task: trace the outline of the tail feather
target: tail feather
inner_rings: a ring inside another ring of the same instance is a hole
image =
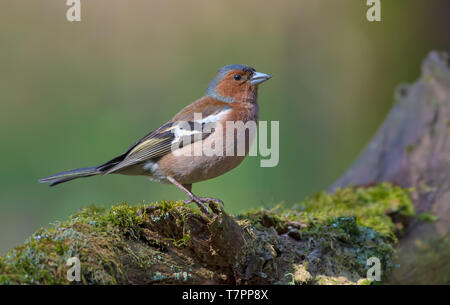
[[[76,169],[60,173],[54,175],[39,179],[40,184],[41,183],[50,183],[50,186],[54,186],[74,179],[93,176],[98,174],[101,172],[96,165],[95,167],[92,167]]]

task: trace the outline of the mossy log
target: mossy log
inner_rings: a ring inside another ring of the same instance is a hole
[[[0,284],[64,284],[73,283],[96,284],[369,284],[367,260],[372,257],[380,259],[382,282],[448,282],[448,260],[449,193],[449,118],[450,76],[447,54],[432,52],[424,62],[423,75],[415,84],[399,88],[399,100],[378,133],[350,170],[331,187],[332,193],[323,192],[290,208],[278,206],[270,210],[261,209],[234,216],[227,213],[219,205],[211,204],[214,215],[203,216],[197,208],[170,201],[134,206],[119,204],[108,210],[92,207],[82,209],[68,220],[38,231],[23,244],[0,258]],[[69,281],[67,261],[76,256],[80,261],[81,282]],[[395,247],[400,240],[400,256],[395,261]],[[427,261],[419,263],[421,258]]]

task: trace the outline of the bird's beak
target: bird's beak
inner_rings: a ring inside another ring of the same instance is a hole
[[[254,72],[250,80],[250,84],[252,85],[256,85],[264,82],[271,78],[272,78],[272,76],[268,74],[258,72]]]

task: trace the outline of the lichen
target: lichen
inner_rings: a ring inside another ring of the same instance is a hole
[[[71,284],[67,277],[67,260],[72,257],[79,258],[81,265],[81,284],[173,283],[188,284],[211,282],[231,283],[223,266],[206,267],[205,263],[190,256],[199,249],[192,248],[192,236],[200,225],[210,223],[211,218],[203,215],[198,208],[185,205],[180,201],[164,201],[162,202],[132,206],[122,203],[115,205],[108,210],[93,206],[83,208],[64,222],[56,222],[46,229],[41,228],[21,245],[0,258],[0,284]],[[257,257],[251,262],[243,258],[233,268],[241,264],[247,264],[248,270],[255,270],[257,277],[270,283],[273,273],[284,272],[275,283],[284,284],[366,284],[367,258],[374,256],[381,260],[383,278],[393,267],[394,243],[414,213],[408,190],[388,184],[382,184],[372,187],[352,187],[338,190],[333,194],[321,193],[289,208],[279,205],[269,210],[265,209],[253,210],[232,218],[254,241],[246,241],[244,254],[263,253],[263,257]],[[285,261],[284,267],[277,266],[276,258]],[[210,206],[218,212],[221,207]],[[280,242],[279,236],[287,238]],[[226,222],[215,224],[226,226]],[[203,244],[197,240],[197,246]]]

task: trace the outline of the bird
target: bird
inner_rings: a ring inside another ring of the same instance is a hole
[[[117,174],[145,176],[151,180],[165,184],[173,184],[183,191],[189,198],[184,204],[196,203],[203,213],[209,213],[206,203],[215,202],[223,205],[223,201],[217,198],[196,196],[192,191],[192,184],[217,177],[233,169],[240,164],[248,153],[250,145],[254,138],[254,134],[247,132],[242,133],[231,131],[228,122],[258,123],[259,107],[257,101],[259,85],[273,77],[271,75],[259,72],[247,65],[237,64],[223,66],[219,69],[207,87],[205,95],[182,109],[170,120],[136,142],[122,154],[100,165],[70,170],[39,179],[39,183],[48,183],[53,186],[79,178],[101,175]],[[201,152],[204,147],[210,147],[221,153],[211,154],[194,154],[199,148]],[[245,152],[237,155],[234,145],[245,142]],[[235,136],[230,140],[225,138],[227,131]],[[230,144],[235,153],[229,153]]]

